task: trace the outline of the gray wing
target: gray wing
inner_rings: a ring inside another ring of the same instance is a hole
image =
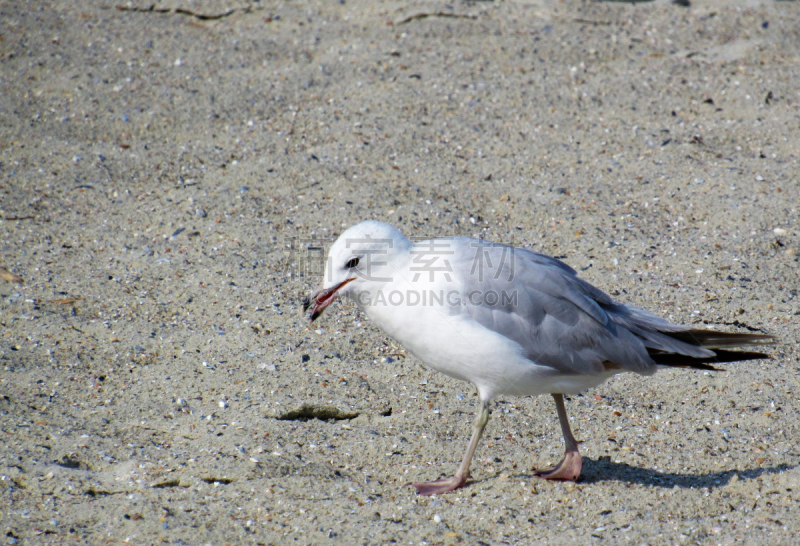
[[[691,331],[689,327],[676,325],[642,309],[615,303],[608,295],[580,278],[572,268],[554,258],[535,252],[477,240],[463,238],[455,245],[454,270],[462,287],[462,295],[467,303],[463,310],[483,326],[515,341],[522,346],[530,360],[565,373],[594,374],[607,371],[609,366],[648,375],[655,372],[657,366],[649,353],[674,353],[695,358],[715,357],[715,353],[695,344],[671,337],[674,333]]]

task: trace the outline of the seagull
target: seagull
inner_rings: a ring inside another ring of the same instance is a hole
[[[446,237],[412,242],[392,225],[370,219],[347,229],[329,249],[322,285],[304,300],[304,313],[311,309],[310,319],[313,323],[338,296],[350,298],[374,323],[426,365],[450,377],[474,384],[480,400],[467,450],[454,476],[413,484],[420,495],[442,494],[463,487],[470,477],[470,464],[490,414],[489,402],[497,396],[529,396],[550,394],[554,400],[565,445],[565,455],[554,468],[535,470],[535,475],[544,479],[576,481],[581,476],[582,460],[565,411],[564,394],[577,394],[625,371],[650,376],[663,367],[680,367],[713,371],[718,363],[771,358],[762,352],[730,350],[744,345],[757,346],[773,343],[773,335],[722,332],[675,324],[645,310],[614,301],[609,295],[578,277],[576,271],[558,259],[534,251],[467,237]]]

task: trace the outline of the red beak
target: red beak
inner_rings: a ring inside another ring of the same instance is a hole
[[[313,305],[312,313],[310,318],[311,322],[321,315],[322,313],[336,298],[338,291],[347,284],[356,279],[353,277],[342,282],[328,289],[320,289],[311,294],[311,298],[306,298],[303,304],[304,313]]]

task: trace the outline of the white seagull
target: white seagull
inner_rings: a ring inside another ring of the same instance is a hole
[[[474,383],[481,401],[466,452],[455,476],[413,485],[421,495],[441,494],[464,486],[469,478],[470,463],[489,416],[489,401],[500,395],[530,396],[550,393],[555,402],[566,448],[564,458],[553,468],[534,472],[541,478],[577,481],[583,463],[565,411],[563,394],[577,394],[623,371],[651,375],[663,366],[713,370],[716,363],[769,358],[765,353],[729,350],[735,346],[771,344],[773,336],[747,333],[726,333],[673,324],[645,310],[613,301],[607,294],[578,277],[575,271],[558,259],[536,252],[472,238],[446,237],[413,243],[393,226],[377,221],[365,221],[346,230],[330,248],[323,283],[304,303],[304,311],[311,307],[312,322],[340,295],[350,297],[372,321],[426,365],[453,378]]]

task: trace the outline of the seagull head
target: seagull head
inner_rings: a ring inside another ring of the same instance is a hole
[[[331,247],[327,258],[325,272],[321,286],[305,299],[303,304],[304,312],[312,308],[310,320],[313,322],[339,295],[349,295],[367,292],[372,292],[393,281],[393,273],[407,261],[411,243],[404,235],[391,225],[377,221],[364,221],[346,230]]]

